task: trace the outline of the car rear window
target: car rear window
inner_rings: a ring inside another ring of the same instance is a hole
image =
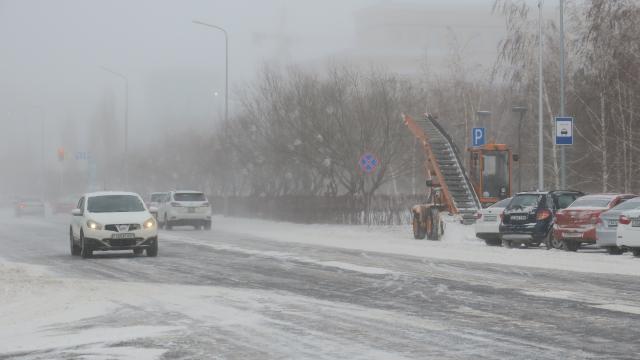
[[[174,200],[177,201],[206,201],[206,199],[203,193],[175,193],[174,196]]]
[[[537,207],[539,202],[542,195],[538,194],[521,194],[523,195],[518,195],[513,198],[508,206],[509,209],[524,208]]]
[[[583,207],[606,208],[612,200],[611,198],[579,198],[568,207],[570,208]]]
[[[506,198],[508,199],[504,199],[490,206],[491,208],[495,207],[496,208],[505,208],[509,203],[512,199],[513,198]]]
[[[162,200],[162,199],[167,195],[163,193],[160,193],[156,194],[152,194],[151,197],[151,201],[154,202],[158,202]]]
[[[145,210],[144,206],[137,196],[129,195],[105,195],[101,196],[97,196],[89,197],[87,205],[87,211],[94,213],[121,212],[139,212]]]
[[[564,209],[571,205],[576,199],[580,197],[580,195],[579,194],[571,193],[563,193],[565,194],[561,194],[557,195],[556,200],[556,205],[557,209]]]
[[[613,209],[618,210],[632,210],[640,208],[640,199],[636,198],[635,199],[629,200],[626,201],[620,204],[613,208]]]

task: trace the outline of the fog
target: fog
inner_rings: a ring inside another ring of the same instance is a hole
[[[37,1],[0,0],[0,119],[2,126],[0,164],[4,172],[0,185],[8,193],[24,192],[41,185],[47,169],[59,167],[56,150],[63,147],[66,154],[65,163],[78,161],[78,153],[91,152],[92,140],[87,134],[98,129],[114,151],[106,157],[122,153],[125,111],[125,81],[102,68],[124,75],[129,83],[128,110],[130,152],[185,129],[196,129],[204,133],[213,131],[224,115],[224,38],[222,32],[192,23],[198,20],[224,27],[229,33],[230,110],[232,115],[239,105],[236,94],[250,84],[264,66],[282,67],[294,65],[309,69],[320,69],[330,62],[343,62],[365,67],[378,66],[410,77],[419,74],[426,60],[433,70],[447,63],[446,56],[453,38],[483,72],[494,62],[498,42],[504,31],[501,17],[490,13],[493,0],[437,1],[328,0],[324,1],[296,0],[264,1],[256,0],[226,1],[86,1],[81,0]],[[405,28],[394,34],[393,29],[404,24]]]

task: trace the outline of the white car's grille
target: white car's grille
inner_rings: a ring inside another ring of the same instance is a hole
[[[105,226],[105,230],[109,231],[118,232],[124,232],[138,230],[140,229],[140,224],[110,224]]]

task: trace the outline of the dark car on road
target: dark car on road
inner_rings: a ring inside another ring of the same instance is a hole
[[[521,245],[537,247],[542,243],[546,244],[547,250],[555,246],[552,242],[553,236],[552,228],[554,224],[556,211],[566,208],[570,205],[578,198],[585,194],[578,191],[563,190],[561,191],[535,192],[525,192],[515,195],[509,205],[505,208],[499,230],[503,247],[523,246]]]

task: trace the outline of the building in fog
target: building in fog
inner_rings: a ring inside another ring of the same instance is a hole
[[[466,56],[468,65],[481,64],[485,66],[492,64],[495,59],[498,42],[504,33],[504,21],[502,17],[491,13],[491,7],[484,3],[465,2],[464,7],[459,2],[428,4],[388,3],[366,7],[354,12],[354,45],[337,57],[365,66],[379,66],[403,74],[416,74],[428,63],[430,69],[444,68],[453,49],[460,49],[461,55]]]

